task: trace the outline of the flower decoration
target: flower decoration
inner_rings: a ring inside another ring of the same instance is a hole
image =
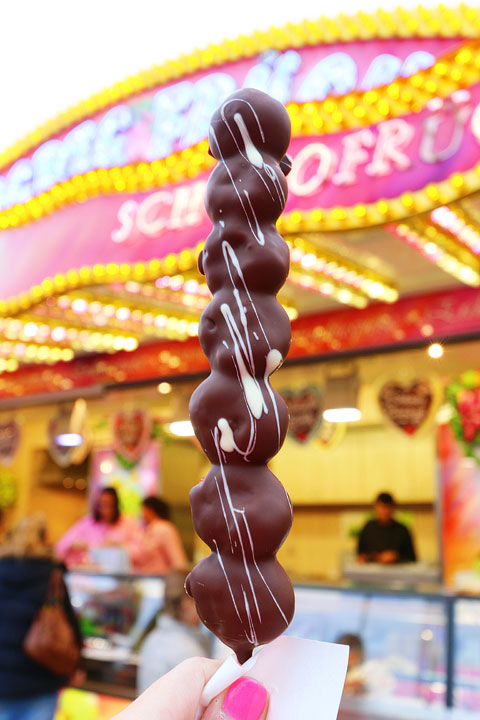
[[[471,370],[462,374],[459,379],[451,383],[446,389],[446,397],[453,410],[452,417],[450,423],[456,437],[464,449],[467,456],[472,457],[480,464],[480,370]]]

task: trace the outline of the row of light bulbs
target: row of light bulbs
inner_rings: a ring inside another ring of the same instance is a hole
[[[38,285],[33,286],[30,290],[16,297],[11,297],[0,301],[0,316],[7,316],[26,311],[31,307],[60,293],[87,286],[109,284],[131,280],[141,283],[157,279],[162,273],[171,275],[193,269],[196,265],[197,257],[204,243],[199,243],[196,248],[186,249],[177,254],[172,253],[161,259],[156,258],[147,262],[138,262],[133,264],[121,263],[96,264],[92,267],[84,266],[78,269],[72,269],[64,273],[59,273],[53,277],[47,277]]]
[[[359,293],[373,300],[379,300],[390,303],[395,302],[398,298],[398,291],[384,280],[365,269],[353,263],[348,264],[338,257],[329,257],[328,253],[321,256],[311,248],[305,248],[302,237],[287,241],[291,251],[290,256],[293,264],[301,267],[304,271],[325,276],[328,284],[332,285],[332,281],[351,287],[352,295]],[[332,294],[331,291],[325,294]]]
[[[441,236],[438,232],[436,234],[430,233],[431,237],[405,223],[401,223],[391,228],[395,234],[417,250],[426,258],[447,273],[469,286],[476,287],[480,286],[480,267],[477,269],[464,262],[455,254],[444,246]]]
[[[48,348],[47,339],[56,343],[65,343],[76,349],[96,350],[101,349],[113,351],[123,350],[132,351],[138,347],[138,342],[136,338],[130,336],[79,329],[71,327],[67,328],[59,325],[52,327],[45,323],[38,323],[30,320],[24,321],[17,318],[5,318],[0,320],[0,331],[8,341],[20,340],[14,347],[18,348],[18,356],[25,355],[26,342],[39,343],[38,347]],[[38,346],[32,344],[30,352]]]
[[[69,361],[73,359],[74,355],[73,349],[69,348],[64,348],[46,345],[28,344],[22,342],[12,343],[7,341],[0,343],[0,356],[8,358],[11,357],[18,359],[24,362],[35,363],[53,363],[61,361]]]
[[[289,283],[308,291],[317,293],[325,297],[330,298],[340,303],[361,309],[367,306],[368,302],[365,296],[334,281],[322,277],[317,278],[313,276],[298,272],[292,269],[289,275]]]
[[[461,242],[467,246],[475,254],[480,255],[480,232],[472,227],[465,216],[461,217],[458,210],[455,211],[447,206],[440,206],[432,211],[430,215],[432,221],[436,224],[456,237]]]
[[[142,326],[142,332],[147,332],[162,337],[172,335],[179,338],[194,337],[198,332],[198,321],[191,318],[183,318],[149,311],[145,312],[138,309],[132,310],[125,306],[116,306],[112,303],[103,303],[96,300],[89,302],[85,297],[78,297],[72,298],[66,295],[58,298],[58,305],[63,311],[70,309],[77,315],[90,315],[94,318],[103,318],[102,324],[106,324],[113,319],[124,323],[128,321]]]

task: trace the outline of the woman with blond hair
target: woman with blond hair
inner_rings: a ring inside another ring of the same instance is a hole
[[[27,654],[26,639],[48,598],[53,577],[58,578],[64,615],[73,632],[74,642],[81,646],[81,637],[63,579],[63,567],[55,561],[48,542],[45,519],[39,515],[24,518],[10,534],[0,549],[0,720],[52,720],[55,710],[58,691],[68,681],[68,677],[51,671]]]

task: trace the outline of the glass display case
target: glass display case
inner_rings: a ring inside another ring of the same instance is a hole
[[[138,662],[137,649],[143,638],[152,627],[163,605],[164,583],[162,577],[138,576],[123,574],[96,574],[91,572],[75,571],[67,574],[66,580],[72,604],[77,614],[84,639],[82,669],[85,674],[84,689],[130,698],[136,697],[136,678]]]
[[[454,605],[453,621],[454,625],[454,640],[453,653],[454,659],[453,698],[454,706],[466,710],[474,712],[480,718],[480,599],[463,597],[455,600]]]
[[[448,596],[439,589],[393,589],[358,586],[296,585],[296,616],[287,632],[293,635],[330,642],[342,641],[351,645],[350,663],[340,720],[445,720],[459,720],[477,718],[480,712],[480,598]],[[116,697],[133,698],[135,694],[138,648],[162,607],[164,584],[162,578],[70,572],[67,577],[69,591],[85,637],[85,647],[82,667],[85,673],[84,689]],[[213,639],[211,655],[217,657],[225,656],[225,647]]]
[[[357,695],[395,699],[399,704],[403,702],[444,706],[446,699],[446,650],[447,618],[443,597],[431,595],[382,594],[377,591],[313,588],[296,588],[297,610],[293,621],[287,632],[297,636],[331,642],[343,642],[351,646],[350,663],[344,695]]]

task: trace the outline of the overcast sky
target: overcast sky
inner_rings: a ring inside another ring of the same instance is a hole
[[[153,0],[22,0],[0,0],[0,26],[3,30],[0,45],[0,150],[6,147],[52,116],[103,88],[136,72],[199,47],[236,35],[304,19],[315,19],[323,14],[354,13],[360,6],[365,12],[380,6],[388,10],[399,4],[399,0],[295,0]],[[403,0],[402,5],[407,8],[417,5],[417,0]],[[423,5],[434,5],[438,3],[423,0]]]

